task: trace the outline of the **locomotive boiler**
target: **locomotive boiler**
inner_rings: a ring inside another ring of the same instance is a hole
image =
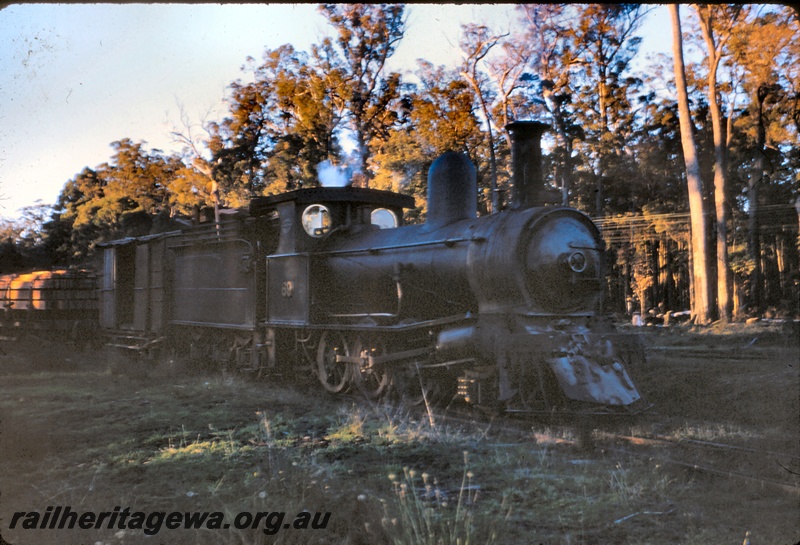
[[[545,125],[531,122],[511,123],[513,175],[511,206],[493,215],[478,217],[476,169],[465,155],[449,152],[435,161],[429,170],[427,222],[403,226],[403,210],[415,205],[410,196],[364,188],[306,188],[279,195],[252,198],[248,211],[230,211],[225,221],[179,231],[106,243],[100,295],[100,323],[114,345],[145,353],[163,350],[260,375],[310,373],[328,391],[336,393],[355,387],[372,399],[391,393],[413,403],[440,397],[511,411],[558,413],[632,413],[645,406],[618,351],[621,338],[600,311],[603,275],[603,241],[594,223],[580,211],[550,204],[553,199],[542,183],[540,138]]]

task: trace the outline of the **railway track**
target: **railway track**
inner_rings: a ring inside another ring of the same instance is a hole
[[[657,435],[626,435],[603,432],[596,433],[597,445],[607,449],[656,459],[660,462],[711,475],[726,477],[779,489],[800,496],[800,456],[770,450],[691,439],[678,439]],[[619,448],[620,443],[633,448]]]
[[[437,405],[428,409],[424,404],[413,409],[417,420],[429,422],[431,426],[456,428],[477,435],[499,447],[512,447],[532,442],[566,446],[583,451],[581,456],[590,455],[602,456],[610,454],[648,459],[693,475],[735,480],[747,487],[756,486],[778,490],[795,496],[800,495],[800,452],[780,452],[780,449],[759,448],[757,435],[741,440],[704,440],[700,438],[676,437],[671,430],[678,430],[687,425],[713,429],[720,422],[700,420],[692,423],[686,419],[651,411],[627,422],[624,418],[616,421],[609,420],[608,425],[594,424],[590,421],[576,424],[542,417],[532,420],[521,415],[497,415],[477,409],[452,405]],[[736,352],[740,358],[786,361],[785,354],[795,350],[782,347],[761,347],[740,353],[731,348],[721,351],[714,347],[651,347],[651,353],[662,353],[669,356],[708,358],[730,357]],[[632,424],[636,433],[630,432]],[[773,369],[765,369],[772,374]]]
[[[557,445],[564,445],[603,455],[611,452],[628,456],[643,457],[697,473],[738,480],[743,482],[776,489],[795,495],[800,495],[800,455],[791,453],[689,438],[678,439],[658,434],[629,434],[590,429],[580,426],[533,424],[528,420],[506,416],[492,416],[476,411],[454,411],[442,412],[438,409],[432,413],[419,412],[419,418],[431,419],[437,425],[453,424],[497,441],[496,446],[513,446],[532,441]]]

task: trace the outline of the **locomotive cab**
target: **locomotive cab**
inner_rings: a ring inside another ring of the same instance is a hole
[[[266,257],[267,286],[266,309],[266,322],[270,325],[306,326],[314,321],[314,292],[327,281],[324,260],[314,258],[329,246],[330,241],[339,236],[351,236],[358,233],[402,226],[403,209],[415,206],[413,197],[373,189],[346,187],[329,188],[307,188],[280,195],[253,198],[250,209],[252,216],[276,216],[280,226],[279,240],[276,252]]]
[[[373,189],[348,187],[329,188],[306,188],[279,195],[253,198],[249,210],[254,217],[277,214],[280,224],[280,240],[277,254],[282,254],[313,251],[318,249],[323,241],[334,234],[342,232],[352,233],[364,230],[393,228],[403,226],[403,209],[414,207],[414,197]]]

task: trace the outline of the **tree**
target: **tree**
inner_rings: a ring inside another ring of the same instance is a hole
[[[737,134],[732,146],[736,161],[737,178],[743,186],[743,200],[747,208],[747,250],[749,266],[743,270],[749,272],[750,306],[759,313],[766,308],[762,242],[763,221],[762,206],[767,201],[788,203],[797,198],[795,173],[800,169],[797,150],[798,134],[800,130],[800,25],[792,12],[787,8],[769,10],[738,21],[729,44],[733,64],[740,70],[739,79],[741,90],[748,100],[737,122]]]
[[[628,98],[641,82],[628,74],[628,68],[638,49],[641,38],[634,36],[648,10],[640,4],[589,4],[572,6],[577,22],[563,34],[567,42],[565,49],[574,68],[572,100],[575,104],[575,116],[584,133],[583,143],[589,164],[595,197],[594,212],[598,217],[605,214],[608,186],[628,179],[633,169],[624,150],[630,132],[635,123],[634,116],[636,112]]]
[[[336,42],[343,53],[343,81],[338,93],[345,101],[349,115],[348,119],[355,138],[359,169],[368,184],[371,177],[368,167],[370,154],[370,145],[373,139],[387,137],[389,128],[398,120],[392,106],[399,98],[400,74],[392,73],[384,78],[383,71],[386,61],[394,52],[405,31],[404,8],[403,4],[322,4],[319,9],[337,32]]]
[[[208,158],[208,139],[210,135],[206,123],[205,138],[196,134],[196,126],[191,123],[183,105],[179,104],[182,129],[174,129],[170,132],[174,141],[184,145],[183,154],[184,166],[178,171],[168,188],[169,192],[170,216],[177,213],[195,216],[199,213],[200,208],[210,203],[214,205],[215,215],[215,222],[219,223],[220,194],[218,181],[214,178],[214,172],[212,160]]]
[[[448,70],[441,66],[435,67],[429,62],[420,60],[416,74],[420,84],[408,84],[403,97],[405,112],[403,116],[404,122],[393,129],[386,140],[381,141],[376,147],[370,163],[376,175],[373,181],[376,188],[399,190],[414,196],[418,204],[417,209],[406,219],[419,220],[424,219],[427,187],[427,171],[431,163],[441,154],[448,151],[457,151],[467,154],[478,167],[479,180],[484,177],[485,151],[484,138],[475,110],[475,96],[469,84],[454,70]],[[485,199],[481,198],[481,205],[486,206]]]
[[[488,145],[490,160],[490,180],[491,210],[493,214],[499,211],[499,194],[497,182],[497,162],[495,152],[495,144],[492,115],[488,104],[491,99],[490,92],[487,88],[487,80],[485,74],[479,69],[479,65],[491,51],[508,34],[498,35],[493,35],[488,27],[481,25],[469,24],[462,27],[462,37],[460,45],[465,58],[460,74],[469,84],[472,88],[486,122],[488,139]]]
[[[707,271],[707,233],[704,213],[702,181],[693,132],[693,126],[689,107],[683,53],[682,35],[679,8],[678,4],[669,4],[673,29],[673,47],[674,67],[681,133],[681,139],[686,170],[691,220],[692,285],[693,284],[692,312],[695,323],[703,325],[710,323],[709,285]]]
[[[525,91],[531,91],[532,75],[527,71],[531,53],[524,42],[519,40],[503,40],[502,45],[503,55],[487,61],[488,73],[494,82],[497,95],[493,116],[499,120],[498,125],[504,128],[515,119],[524,119],[531,116],[533,112],[533,105],[529,103],[533,97]],[[511,149],[511,138],[507,131],[503,130],[507,145]]]
[[[0,219],[0,274],[16,272],[26,269],[48,267],[52,264],[45,245],[47,241],[48,235],[46,227],[54,208],[37,200],[36,204],[23,207],[19,218],[12,220]]]
[[[267,138],[267,131],[270,121],[270,115],[280,111],[274,96],[274,86],[259,77],[258,71],[253,69],[253,83],[244,84],[239,81],[230,83],[231,94],[227,99],[229,106],[229,115],[219,122],[209,123],[208,128],[210,135],[208,146],[212,154],[213,177],[218,183],[224,200],[235,206],[244,204],[250,195],[259,194],[264,187],[265,169],[268,154],[271,144]]]
[[[737,20],[742,12],[743,6],[693,4],[700,21],[700,26],[707,50],[708,77],[707,90],[709,105],[712,121],[714,148],[714,191],[716,218],[717,300],[720,319],[726,322],[732,318],[732,288],[728,258],[728,200],[727,196],[729,189],[727,155],[727,146],[728,142],[723,125],[721,109],[718,98],[718,73],[725,48]]]
[[[557,171],[555,176],[561,187],[563,204],[567,205],[572,187],[573,164],[572,155],[574,142],[583,136],[581,128],[574,122],[575,112],[571,106],[573,89],[572,70],[578,61],[576,53],[569,48],[565,39],[570,23],[567,6],[560,4],[520,4],[517,9],[521,12],[526,29],[521,39],[523,50],[527,49],[528,65],[533,74],[531,78],[539,87],[533,106],[533,111],[550,118],[557,140],[558,145],[551,155],[556,164]]]
[[[176,174],[183,166],[177,156],[165,156],[158,150],[144,150],[144,142],[136,142],[126,138],[110,144],[115,151],[110,162],[98,166],[93,169],[86,168],[73,179],[67,182],[58,198],[48,230],[63,233],[56,239],[63,239],[65,230],[70,233],[69,242],[60,244],[54,251],[70,260],[78,261],[90,255],[98,242],[135,232],[126,233],[126,227],[130,226],[138,234],[148,234],[150,226],[147,221],[135,221],[147,218],[151,220],[158,213],[169,209],[168,189]]]
[[[636,53],[641,39],[634,36],[647,10],[638,4],[545,5],[527,4],[520,7],[526,27],[524,40],[527,45],[531,68],[538,80],[542,106],[552,121],[559,145],[554,154],[564,204],[568,202],[574,184],[584,184],[571,195],[576,205],[593,209],[597,216],[606,213],[608,185],[613,184],[615,191],[626,191],[624,180],[630,179],[635,170],[624,147],[635,124],[636,111],[629,97],[642,82],[628,74],[630,62]],[[595,195],[590,204],[586,195]]]
[[[228,203],[237,206],[244,205],[249,196],[265,193],[275,193],[317,183],[316,166],[324,160],[338,159],[341,153],[337,135],[344,115],[344,74],[330,42],[324,41],[321,45],[313,47],[311,55],[297,51],[289,44],[273,50],[266,50],[261,64],[253,69],[253,81],[246,84],[237,81],[231,84],[230,115],[218,124],[209,124],[210,138],[208,146],[212,153],[213,177],[217,180]]]

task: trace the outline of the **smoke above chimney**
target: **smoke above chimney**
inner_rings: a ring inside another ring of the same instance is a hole
[[[350,167],[342,167],[334,165],[331,161],[327,160],[317,164],[318,180],[323,187],[348,187],[352,182],[352,171]]]

